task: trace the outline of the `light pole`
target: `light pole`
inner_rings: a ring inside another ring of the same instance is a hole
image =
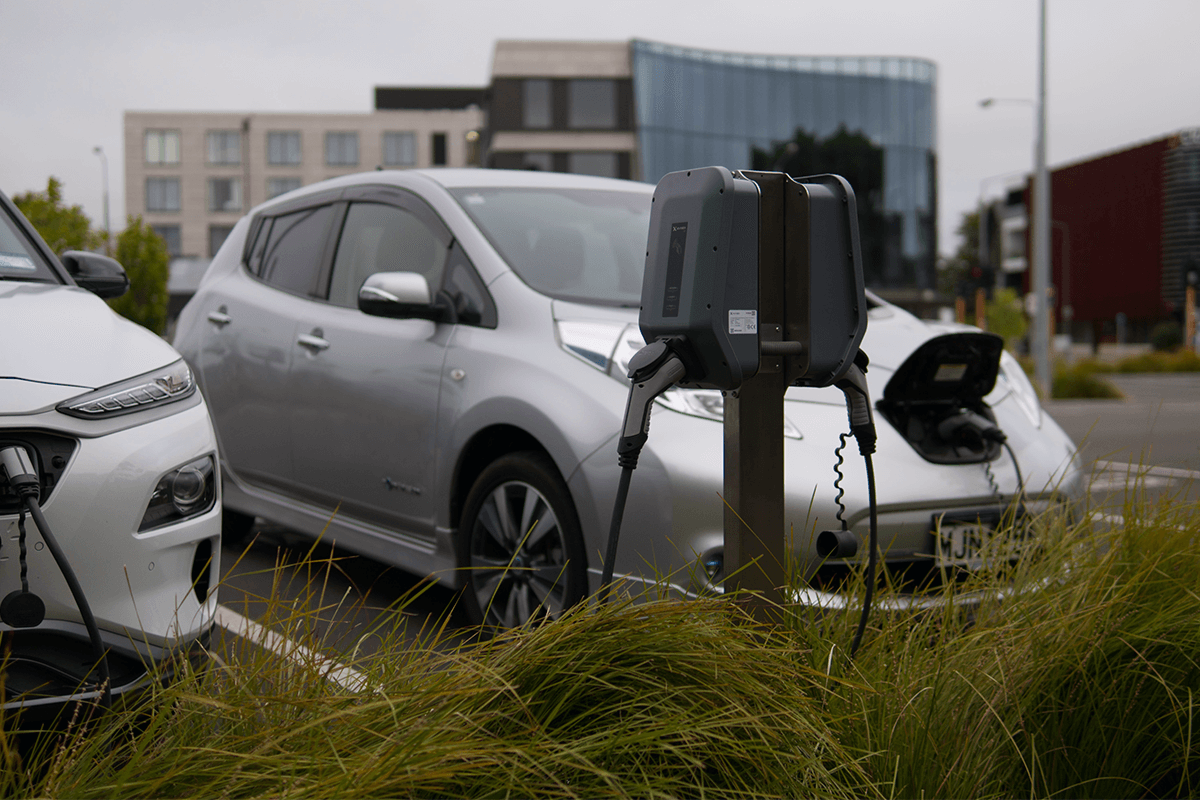
[[[95,146],[92,151],[101,158],[102,172],[103,194],[103,213],[105,230],[106,234],[105,241],[105,254],[111,256],[111,232],[109,216],[109,198],[108,175],[108,168],[106,155],[101,146]]]
[[[1050,397],[1051,383],[1049,352],[1048,305],[1050,258],[1050,190],[1046,157],[1046,0],[1039,0],[1038,101],[1021,98],[988,98],[980,102],[981,107],[987,108],[997,103],[1013,103],[1030,105],[1035,108],[1034,181],[1032,204],[1031,277],[1033,300],[1033,333],[1031,342],[1035,364],[1035,380],[1045,397]]]
[[[1048,297],[1050,264],[1051,202],[1049,179],[1046,161],[1047,140],[1046,125],[1046,105],[1047,61],[1046,57],[1047,5],[1046,0],[1039,0],[1039,69],[1035,163],[1036,167],[1033,240],[1034,250],[1033,269],[1035,304],[1034,337],[1035,375],[1045,397],[1051,397],[1051,377],[1049,356]]]

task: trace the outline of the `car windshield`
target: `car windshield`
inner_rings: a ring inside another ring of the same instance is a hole
[[[53,271],[12,220],[4,212],[0,206],[0,280],[14,280],[59,283]]]
[[[522,280],[539,292],[558,298],[594,304],[639,307],[652,195],[640,192],[584,189],[487,187],[455,189],[451,192],[495,248]]]

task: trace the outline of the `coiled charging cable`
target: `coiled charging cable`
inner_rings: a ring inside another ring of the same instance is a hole
[[[5,477],[32,517],[69,588],[87,630],[101,681],[101,703],[104,708],[111,708],[111,678],[107,658],[94,616],[76,576],[52,532],[39,505],[40,483],[31,459],[26,449],[15,444],[0,449],[0,477]],[[38,596],[29,592],[26,578],[24,515],[24,507],[19,522],[21,546],[22,588],[9,593],[0,604],[5,622],[15,628],[35,627],[43,622],[45,611],[44,604]]]

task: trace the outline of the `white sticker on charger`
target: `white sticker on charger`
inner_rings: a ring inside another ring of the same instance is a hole
[[[35,266],[29,256],[4,253],[0,253],[0,268],[15,269],[30,271],[35,270]]]
[[[731,335],[744,334],[757,334],[757,310],[737,310],[731,309],[728,313],[728,332]]]

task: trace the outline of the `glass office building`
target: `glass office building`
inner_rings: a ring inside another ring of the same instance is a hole
[[[655,182],[668,172],[704,165],[722,165],[732,168],[787,169],[788,157],[804,147],[817,154],[803,163],[816,164],[819,171],[836,170],[828,163],[856,163],[873,158],[881,166],[856,184],[863,232],[864,265],[869,286],[881,289],[930,289],[935,285],[936,227],[936,65],[928,60],[893,57],[787,57],[714,52],[636,40],[630,44],[638,171],[644,181]]]

